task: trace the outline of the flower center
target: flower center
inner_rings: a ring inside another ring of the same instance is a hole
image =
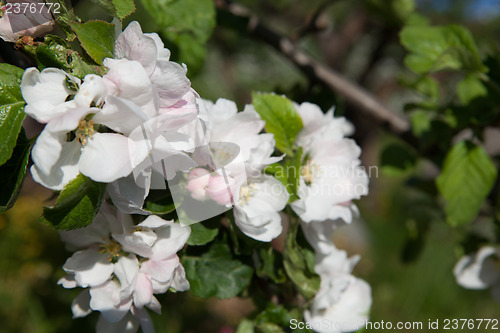
[[[84,120],[80,120],[78,128],[75,135],[76,135],[76,139],[84,146],[86,145],[88,141],[87,138],[92,137],[94,133],[94,125],[93,121],[89,120],[90,121]]]
[[[301,174],[303,177],[305,181],[306,185],[311,185],[312,181],[313,182],[315,170],[317,169],[317,165],[313,164],[311,160],[308,160],[306,164],[302,167]]]
[[[120,255],[122,250],[122,248],[121,244],[114,240],[111,240],[106,244],[101,245],[101,253],[105,253],[109,254],[108,261],[115,263]]]
[[[253,184],[249,184],[251,185],[245,185],[241,186],[239,193],[239,203],[242,205],[247,203],[252,196],[252,193],[255,192],[255,188],[254,190],[255,185]]]

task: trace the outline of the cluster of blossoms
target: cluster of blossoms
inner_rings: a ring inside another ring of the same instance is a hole
[[[27,104],[24,112],[45,125],[32,151],[33,164],[31,172],[35,181],[53,190],[61,190],[80,173],[98,182],[107,183],[107,194],[113,205],[104,204],[92,225],[79,230],[60,232],[69,249],[77,250],[62,268],[69,274],[59,282],[66,288],[85,287],[72,306],[74,317],[85,316],[93,310],[102,312],[97,331],[136,331],[139,324],[145,332],[152,331],[151,321],[144,307],[160,312],[160,305],[153,295],[166,292],[170,288],[180,291],[190,288],[176,253],[184,247],[191,231],[188,224],[212,217],[232,208],[235,223],[246,236],[268,243],[283,232],[281,213],[289,201],[289,192],[279,180],[263,173],[264,167],[282,160],[283,156],[274,156],[275,142],[272,133],[262,133],[265,123],[250,104],[240,113],[234,102],[222,98],[213,103],[202,100],[190,86],[185,67],[169,60],[170,54],[156,33],[144,34],[137,22],[132,22],[116,39],[114,58],[105,59],[106,74],[101,75],[88,74],[81,80],[59,69],[47,68],[42,71],[30,67],[24,74],[20,88]],[[351,222],[357,211],[352,201],[368,193],[368,178],[359,162],[360,148],[348,137],[353,127],[343,118],[333,118],[333,111],[323,114],[315,104],[295,105],[304,125],[294,144],[302,149],[305,157],[299,172],[298,199],[290,205],[300,219],[303,232],[316,253],[316,271],[321,278],[321,286],[304,318],[313,323],[327,319],[340,323],[337,330],[316,330],[320,332],[352,331],[359,327],[341,325],[347,321],[360,323],[368,314],[371,303],[370,286],[350,273],[359,257],[347,258],[346,251],[338,250],[329,238],[337,226]],[[143,207],[151,189],[166,189],[165,180],[174,199],[180,222],[165,221]],[[134,225],[131,213],[147,216],[142,222]]]
[[[459,260],[455,266],[454,273],[458,284],[467,289],[486,289],[491,288],[491,293],[494,299],[498,302],[500,302],[500,247],[488,246],[484,246],[477,251],[477,253],[466,255]]]
[[[301,219],[301,226],[306,238],[315,251],[316,257],[315,270],[321,279],[320,287],[309,310],[305,310],[304,317],[315,331],[325,333],[350,332],[360,329],[368,318],[372,300],[370,286],[364,281],[350,274],[359,260],[359,256],[348,258],[346,252],[337,248],[331,240],[332,234],[336,228],[352,221],[353,215],[357,213],[356,206],[350,201],[368,193],[368,176],[360,164],[359,156],[361,152],[353,140],[344,136],[352,133],[353,127],[343,118],[333,118],[333,109],[325,114],[314,104],[304,103],[297,107],[302,119],[304,126],[297,138],[298,144],[303,147],[304,153],[308,158],[304,163],[300,178],[299,193],[300,199],[292,203],[291,207]]]
[[[94,310],[102,313],[96,329],[100,332],[125,332],[141,325],[143,332],[153,332],[151,320],[144,306],[160,314],[162,306],[152,294],[163,293],[171,288],[177,291],[189,290],[189,283],[185,277],[185,272],[176,253],[183,248],[190,234],[190,228],[171,221],[166,221],[155,215],[150,216],[136,226],[133,222],[131,216],[115,210],[110,206],[104,205],[91,225],[78,230],[60,232],[61,237],[70,250],[77,250],[62,267],[69,274],[58,282],[66,288],[86,287],[73,302],[72,309],[75,318],[86,316]]]

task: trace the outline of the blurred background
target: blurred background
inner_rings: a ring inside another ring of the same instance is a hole
[[[425,327],[427,320],[500,318],[500,305],[493,301],[488,291],[465,290],[456,284],[452,270],[461,253],[457,246],[463,239],[463,230],[449,228],[435,203],[419,191],[413,191],[403,185],[411,181],[415,170],[405,170],[405,161],[413,157],[404,149],[392,152],[392,158],[401,159],[402,169],[383,167],[383,158],[391,158],[384,148],[398,140],[344,99],[300,70],[267,43],[251,37],[224,13],[218,12],[216,28],[202,51],[205,61],[186,59],[192,85],[203,98],[214,100],[221,97],[235,100],[241,109],[250,102],[252,91],[272,91],[285,94],[296,102],[310,101],[320,105],[325,111],[335,105],[335,115],[347,117],[356,127],[355,139],[362,148],[362,162],[370,172],[370,194],[358,202],[361,213],[360,221],[342,229],[335,235],[337,246],[362,257],[354,273],[371,283],[373,293],[371,321],[412,322],[422,321]],[[385,105],[395,112],[403,113],[404,106],[420,98],[404,84],[413,76],[403,65],[405,51],[399,42],[398,34],[407,15],[415,9],[435,24],[463,24],[471,30],[483,56],[499,51],[498,36],[500,32],[500,4],[498,0],[361,0],[357,1],[337,0],[324,1],[316,0],[236,0],[259,17],[262,23],[278,34],[288,37],[310,56],[324,63],[371,92]],[[13,208],[0,217],[0,332],[93,332],[98,315],[94,313],[87,318],[72,320],[70,305],[80,290],[66,290],[55,283],[64,275],[61,266],[70,254],[66,252],[55,231],[39,223],[38,218],[52,194],[27,177],[21,196]],[[159,296],[163,309],[163,316],[152,314],[157,332],[232,332],[239,322],[253,310],[251,302],[243,299],[219,300],[200,300],[187,293],[170,294]],[[73,1],[74,8],[80,17],[110,19],[100,6],[91,1]],[[145,32],[162,32],[140,2],[136,0],[137,12],[124,21],[139,20]],[[2,60],[24,66],[30,65],[5,43],[0,44]],[[452,86],[461,78],[451,73],[439,73],[434,76],[442,83],[441,99],[448,99],[446,85]],[[417,172],[423,177],[437,173],[432,164],[419,163]],[[40,128],[27,121],[25,125],[29,136],[33,136]],[[166,43],[176,58],[176,46]]]

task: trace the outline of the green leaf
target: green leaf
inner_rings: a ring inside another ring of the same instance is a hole
[[[497,176],[497,171],[492,161],[483,148],[468,142],[462,141],[454,146],[448,153],[445,160],[443,169],[436,181],[439,191],[447,201],[446,210],[447,222],[453,226],[458,226],[472,221],[477,215],[482,205],[484,200],[492,189]]]
[[[254,333],[254,324],[251,320],[245,319],[243,319],[239,324],[237,328],[236,333]]]
[[[93,20],[85,23],[73,22],[69,22],[69,24],[77,36],[83,48],[87,53],[97,64],[101,65],[105,57],[113,58],[115,38],[115,28],[113,24],[97,20]]]
[[[264,171],[268,174],[273,175],[277,179],[284,185],[288,192],[290,196],[288,202],[290,203],[299,199],[298,192],[301,169],[302,157],[302,147],[299,147],[293,157],[286,157],[284,161],[284,165],[277,163],[267,166]]]
[[[420,137],[426,133],[430,131],[431,127],[432,118],[430,112],[426,110],[416,110],[410,114],[410,118],[411,126],[413,134],[417,137]]]
[[[215,26],[215,8],[213,0],[142,0],[143,5],[156,22],[161,28],[164,36],[177,45],[180,50],[180,60],[194,69],[201,67],[204,57],[204,45],[211,35]]]
[[[0,188],[2,189],[0,192],[0,214],[11,208],[14,204],[20,192],[26,173],[29,160],[31,143],[30,144],[25,135],[24,130],[21,130],[20,134],[17,139],[17,142],[10,159],[0,167]]]
[[[257,258],[258,262],[256,266],[256,272],[258,276],[262,278],[267,277],[276,283],[282,283],[286,281],[286,276],[284,272],[283,261],[282,255],[270,246],[266,248],[261,248],[257,250],[258,256]]]
[[[417,160],[417,155],[411,147],[399,142],[389,144],[383,148],[383,150],[381,154],[380,163],[384,171],[390,173],[394,174],[398,174],[403,173],[412,169],[415,167]]]
[[[122,19],[130,15],[134,12],[135,12],[135,5],[133,0],[112,0],[113,4],[115,8],[117,17],[121,19]]]
[[[457,94],[462,105],[467,105],[476,98],[487,95],[487,90],[486,88],[478,77],[479,76],[469,73],[458,83],[457,88]]]
[[[294,156],[293,148],[293,144],[298,133],[303,127],[302,119],[291,101],[283,96],[272,94],[252,93],[253,105],[263,120],[266,122],[265,127],[267,132],[273,134],[276,141],[276,147],[281,151],[289,156]]]
[[[24,71],[17,67],[2,62],[0,65],[0,143],[0,165],[4,164],[11,156],[22,127],[22,123],[25,117],[24,108],[25,103],[20,90],[20,83]]]
[[[182,263],[186,272],[186,276],[190,284],[190,290],[193,295],[204,298],[214,297],[223,298],[230,298],[238,295],[243,289],[249,285],[253,274],[252,268],[233,258],[229,246],[222,243],[215,243],[210,247],[209,251],[204,253],[201,257],[189,256],[183,256]]]
[[[71,74],[82,79],[88,74],[94,74],[103,75],[105,70],[104,67],[91,64],[84,61],[79,53],[71,49],[71,45],[60,37],[52,35],[48,35],[44,37],[44,42],[36,48],[35,53],[39,69],[41,70],[48,67],[56,67],[62,69]]]
[[[314,271],[314,254],[312,250],[302,246],[297,241],[297,236],[299,225],[298,221],[295,223],[291,223],[285,240],[284,265],[286,272],[289,277],[294,283],[298,291],[307,299],[313,298],[319,288],[320,282],[320,278]]]
[[[81,228],[91,224],[99,209],[104,199],[106,184],[94,182],[89,178],[80,174],[64,187],[58,198],[54,207],[45,207],[41,219],[43,223],[50,225],[59,230],[71,230]]]
[[[464,70],[480,72],[486,72],[487,68],[483,65],[474,40],[471,34],[466,28],[456,25],[450,25],[441,27],[419,26],[407,26],[401,31],[400,36],[401,42],[406,49],[410,52],[405,59],[406,66],[415,72],[422,74],[439,71],[444,69],[455,70]]]
[[[159,215],[167,214],[173,212],[176,208],[174,203],[172,203],[165,205],[149,201],[144,202],[144,209],[154,214]]]
[[[194,246],[204,245],[210,242],[215,239],[219,232],[219,221],[216,219],[210,219],[212,220],[205,221],[198,223],[190,224],[191,232],[190,236],[186,244]]]
[[[289,310],[281,305],[277,306],[275,303],[270,302],[265,310],[263,311],[256,317],[255,322],[256,327],[255,331],[265,333],[275,333],[288,332],[290,331],[299,333],[300,332],[313,332],[307,328],[301,329],[297,327],[292,330],[293,324],[292,320],[294,319],[298,322],[304,322],[301,314],[297,308]]]

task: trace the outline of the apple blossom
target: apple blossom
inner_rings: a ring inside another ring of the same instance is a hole
[[[48,8],[39,6],[39,2],[32,0],[12,0],[8,3],[12,5],[8,11],[6,7],[2,5],[0,19],[0,38],[8,42],[15,42],[19,37],[24,36],[38,37],[49,32],[54,28],[55,23]],[[19,6],[20,10],[13,10],[16,8],[15,3]],[[35,12],[32,8],[36,8]]]
[[[291,204],[292,209],[296,212],[303,221],[307,222],[341,218],[348,223],[351,222],[354,207],[350,201],[368,193],[368,176],[360,164],[359,158],[361,151],[353,140],[345,138],[344,135],[350,132],[350,125],[342,118],[333,118],[333,111],[323,115],[317,106],[309,103],[304,103],[298,108],[305,127],[298,133],[297,144],[303,144],[303,153],[306,158],[300,171],[300,176],[298,193],[299,199]]]
[[[156,216],[150,216],[136,226],[133,222],[131,216],[115,210],[111,206],[104,205],[92,224],[82,229],[60,232],[62,238],[67,244],[69,249],[78,249],[66,262],[62,268],[69,274],[58,282],[66,288],[82,287],[87,288],[73,301],[72,310],[75,317],[87,316],[92,310],[101,312],[101,315],[107,323],[98,324],[98,328],[114,326],[119,327],[131,326],[132,329],[139,323],[147,326],[148,316],[144,310],[144,306],[159,313],[162,308],[153,294],[164,293],[170,288],[180,291],[189,290],[189,284],[185,277],[185,272],[176,254],[185,244],[190,234],[189,227],[164,220]],[[138,318],[131,318],[129,313]]]
[[[491,291],[493,298],[500,303],[500,270],[499,266],[500,258],[500,248],[491,246],[482,246],[477,253],[466,255],[459,260],[455,266],[453,271],[458,284],[467,289],[486,289],[491,287]]]

